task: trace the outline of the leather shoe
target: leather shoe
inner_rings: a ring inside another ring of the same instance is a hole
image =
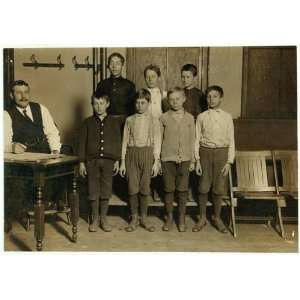
[[[214,216],[212,219],[213,226],[220,232],[224,234],[228,233],[228,229],[227,231],[226,227],[223,222],[220,218],[215,218]]]

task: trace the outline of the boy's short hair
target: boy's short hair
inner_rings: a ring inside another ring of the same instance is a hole
[[[105,99],[107,103],[110,103],[110,97],[106,94],[102,92],[94,92],[91,98],[91,103],[93,104],[94,99]]]
[[[209,86],[206,91],[206,95],[208,95],[209,92],[215,90],[213,91],[217,91],[219,93],[220,97],[223,97],[224,93],[223,88],[217,85],[211,85],[213,86]]]
[[[125,60],[125,59],[123,55],[117,52],[113,52],[115,53],[110,54],[108,58],[108,65],[109,67],[112,58],[114,57],[118,57],[121,61],[124,66]]]
[[[146,99],[149,103],[151,100],[151,94],[147,89],[141,88],[141,89],[137,91],[136,95],[135,100],[140,99]]]
[[[183,71],[190,71],[193,75],[194,77],[197,76],[197,67],[195,65],[191,64],[184,64],[186,65],[182,66],[181,70],[181,74]]]
[[[144,77],[146,77],[146,74],[148,70],[150,70],[154,71],[157,75],[159,78],[161,75],[161,71],[159,66],[154,64],[149,64],[151,65],[146,66],[144,70]]]
[[[185,93],[183,88],[177,86],[168,91],[167,96],[168,99],[170,95],[176,92],[181,92],[185,97]]]
[[[14,90],[14,87],[17,86],[27,86],[29,89],[29,84],[23,80],[15,80],[11,85],[10,90],[11,88],[11,92],[15,91]]]

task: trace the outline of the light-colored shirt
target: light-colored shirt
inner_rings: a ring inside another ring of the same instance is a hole
[[[43,126],[43,130],[48,142],[51,151],[60,151],[61,145],[59,132],[48,109],[44,105],[39,104],[41,108],[42,122]],[[3,116],[4,120],[4,152],[12,152],[13,134],[12,124],[12,120],[8,112],[5,110]],[[33,122],[33,117],[30,105],[27,105],[26,109],[26,113]],[[23,110],[25,109],[16,106],[17,110],[24,116]]]
[[[194,118],[189,112],[183,111],[176,112],[169,110],[161,116],[160,120],[161,124],[162,145],[161,152],[161,161],[173,161],[179,163],[186,161],[195,161],[194,153],[195,141],[195,125]]]
[[[124,160],[126,156],[127,147],[153,147],[153,154],[155,159],[159,159],[160,155],[161,145],[161,139],[159,119],[152,117],[150,113],[147,112],[143,114],[136,114],[127,118],[125,123],[123,135],[122,148],[122,153],[121,158]]]
[[[153,88],[148,88],[148,92],[149,91],[151,95],[151,99],[150,104],[148,110],[151,114],[154,117],[159,119],[159,118],[162,114],[162,101],[165,97],[166,99],[167,93],[165,92],[163,92],[157,87]]]
[[[196,126],[195,156],[197,160],[200,159],[199,152],[200,147],[213,148],[221,148],[228,147],[228,162],[233,164],[235,153],[234,128],[232,118],[230,114],[226,112],[221,109],[209,109],[201,114],[197,117]]]

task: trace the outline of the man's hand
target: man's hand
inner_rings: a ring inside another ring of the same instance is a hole
[[[198,160],[197,159],[196,164],[195,170],[197,175],[200,176],[202,175],[202,170],[200,160]]]
[[[195,170],[195,163],[191,161],[190,164],[189,168],[189,172],[191,172]]]
[[[160,170],[160,164],[159,160],[155,160],[153,165],[151,173],[151,177],[156,177],[158,174]]]
[[[125,162],[123,159],[121,162],[121,165],[119,169],[119,173],[121,177],[124,177],[126,174],[126,169]]]
[[[12,152],[16,154],[21,154],[25,152],[27,148],[26,146],[20,143],[13,143],[12,146]]]
[[[119,161],[115,161],[113,168],[113,176],[117,175],[119,171]]]
[[[230,163],[226,163],[221,172],[222,172],[222,174],[224,177],[228,175],[230,168]]]
[[[87,174],[87,172],[86,167],[84,162],[80,162],[79,167],[79,173],[81,177],[82,175],[83,179]]]

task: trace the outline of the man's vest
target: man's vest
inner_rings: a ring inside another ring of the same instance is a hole
[[[33,118],[33,122],[24,117],[16,107],[14,104],[8,111],[12,121],[12,125],[13,135],[12,141],[15,142],[21,143],[27,146],[26,152],[30,152],[51,153],[50,148],[46,137],[43,130],[43,123],[40,104],[33,102],[29,102],[29,103]]]

